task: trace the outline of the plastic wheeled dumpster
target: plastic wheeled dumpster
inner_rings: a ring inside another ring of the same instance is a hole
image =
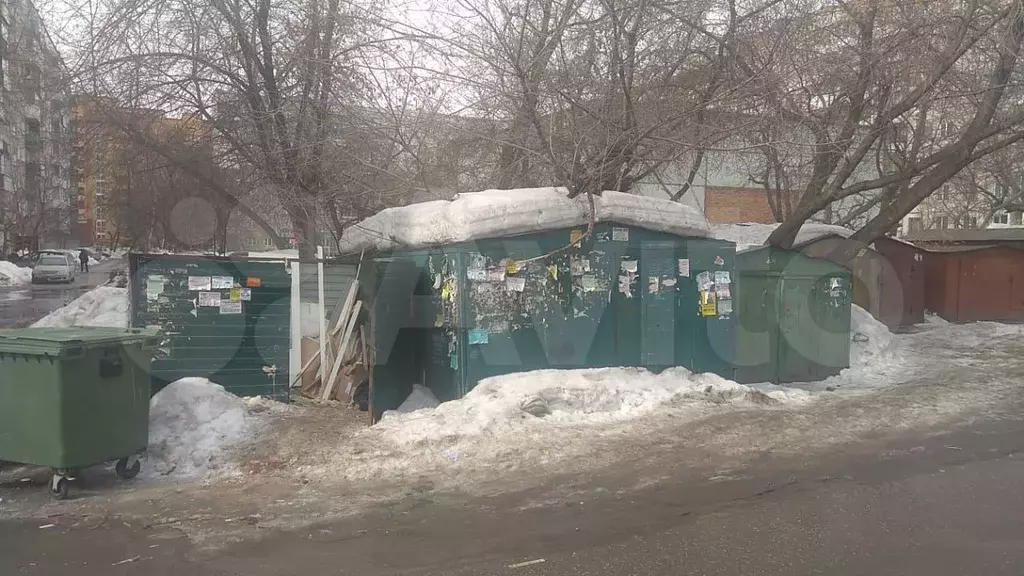
[[[144,452],[148,444],[150,386],[149,367],[157,333],[149,330],[106,328],[30,328],[17,330],[0,330],[0,461],[47,467],[54,469],[51,490],[58,499],[66,498],[76,470],[117,459],[116,474],[123,479],[131,479],[139,473],[141,466],[138,456]]]

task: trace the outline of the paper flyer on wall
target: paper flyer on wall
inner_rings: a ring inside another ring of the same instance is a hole
[[[233,277],[229,276],[213,276],[211,279],[211,289],[216,290],[229,289],[233,287],[234,283]]]
[[[235,302],[225,301],[221,300],[219,307],[220,314],[226,315],[241,314],[242,312],[242,302]]]
[[[710,290],[714,283],[712,281],[710,272],[704,271],[698,274],[696,278],[698,287],[699,290],[704,291]]]
[[[689,259],[678,259],[678,275],[685,277],[690,277],[690,263]]]
[[[220,305],[221,301],[221,294],[218,292],[199,292],[198,305],[201,307],[216,307]]]
[[[207,276],[188,276],[188,289],[191,291],[208,291],[212,289],[212,284],[211,277]]]

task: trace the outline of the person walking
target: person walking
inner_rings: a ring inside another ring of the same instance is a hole
[[[89,267],[88,265],[89,255],[83,248],[79,253],[79,257],[81,268],[81,272],[89,272]]]

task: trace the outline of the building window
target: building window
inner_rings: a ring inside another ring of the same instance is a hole
[[[105,197],[105,180],[97,180],[95,184],[95,195],[97,198],[101,198]]]
[[[923,221],[921,217],[915,217],[908,219],[908,232],[911,233],[919,232],[923,230]]]
[[[935,218],[935,224],[934,229],[945,230],[949,228],[949,220],[947,216],[940,216]]]
[[[268,238],[266,238],[264,242],[265,247],[271,247],[273,246],[272,239]]]
[[[996,213],[992,219],[992,223],[1001,224],[1009,224],[1009,214],[1005,213]]]
[[[1011,213],[1010,212],[1010,217],[1009,222],[1010,224],[1019,226],[1022,225],[1022,220],[1024,216],[1024,212],[1016,211]]]

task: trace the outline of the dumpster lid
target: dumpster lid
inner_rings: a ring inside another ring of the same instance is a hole
[[[127,343],[154,338],[159,334],[156,329],[134,329],[95,327],[49,328],[6,329],[0,331],[0,352],[45,355],[58,355],[71,349],[99,346],[115,343]]]

